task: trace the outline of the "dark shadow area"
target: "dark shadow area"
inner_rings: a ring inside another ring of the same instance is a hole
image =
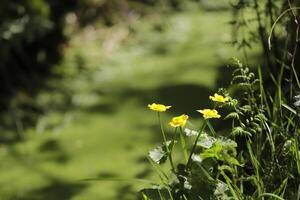
[[[95,177],[98,178],[104,178],[105,179],[116,178],[119,176],[115,173],[109,172],[101,172]]]
[[[88,185],[83,183],[74,183],[66,182],[58,180],[53,180],[51,183],[44,187],[42,187],[36,190],[31,191],[28,193],[21,197],[16,197],[12,199],[27,200],[53,200],[66,199],[64,200],[71,199],[76,195],[82,192]]]
[[[122,200],[137,200],[138,198],[137,193],[133,188],[131,184],[128,184],[124,185],[117,189],[117,194],[115,198],[115,199]]]
[[[208,96],[211,95],[212,91],[206,87],[200,85],[192,84],[182,84],[178,85],[164,85],[160,87],[153,90],[129,90],[121,94],[116,98],[124,100],[133,98],[138,100],[141,105],[145,106],[152,102],[158,102],[162,103],[166,105],[172,105],[175,109],[170,109],[170,112],[177,115],[185,113],[192,117],[200,116],[195,110],[210,106],[209,105]]]
[[[2,132],[1,135],[0,140],[0,144],[13,145],[15,143],[20,141],[20,139],[18,135],[15,131],[10,132],[4,131],[6,132]]]
[[[231,85],[231,81],[232,75],[234,69],[225,64],[225,65],[220,66],[216,68],[217,70],[217,77],[215,83],[215,89],[217,90],[219,88],[226,88]]]
[[[132,151],[134,148],[134,144],[126,144],[125,146],[124,144],[124,149],[127,151]]]
[[[200,115],[195,110],[200,109],[208,107],[210,105],[208,100],[208,96],[211,94],[211,90],[206,87],[198,85],[189,84],[185,84],[183,85],[179,85],[167,86],[159,88],[157,92],[156,91],[157,98],[159,102],[166,102],[170,104],[176,108],[177,109],[171,110],[169,111],[173,113],[174,114],[179,115],[184,113],[187,114],[192,117],[196,117]]]
[[[106,114],[113,114],[116,110],[116,105],[115,107],[114,103],[107,103],[105,104],[98,104],[91,106],[90,106],[83,108],[84,111],[92,113],[98,113],[98,112]]]
[[[146,155],[142,156],[141,156],[137,158],[135,162],[138,164],[144,164],[149,163],[148,158],[147,160]]]
[[[2,0],[0,6],[0,41],[1,45],[0,50],[0,56],[1,60],[0,67],[0,94],[1,98],[0,103],[0,112],[1,128],[7,130],[16,130],[21,133],[24,128],[35,124],[37,115],[41,114],[44,108],[40,107],[33,99],[40,90],[46,87],[46,80],[54,76],[53,67],[61,61],[63,50],[68,40],[64,33],[64,18],[67,13],[75,9],[78,1],[67,0],[63,2],[58,0],[48,1],[40,1],[37,3],[33,1],[18,1]],[[17,140],[21,140],[20,135],[10,134]],[[9,114],[13,113],[12,119],[7,119]]]
[[[49,160],[62,164],[66,163],[69,159],[69,157],[57,140],[53,139],[50,139],[46,141],[39,146],[39,152],[40,152],[43,159],[46,160],[50,161]]]
[[[23,194],[17,194],[11,199],[34,200],[47,200],[68,199],[72,199],[72,197],[81,192],[88,187],[88,183],[76,182],[71,182],[60,179],[50,173],[39,167],[32,162],[29,162],[30,158],[21,154],[15,148],[10,148],[9,153],[14,157],[18,164],[23,166],[23,167],[40,175],[48,181],[49,181],[49,184]],[[60,148],[56,141],[52,140],[49,140],[39,147],[45,152],[50,151],[56,151]]]
[[[151,168],[150,167],[146,167],[144,170],[135,175],[136,178],[141,179],[145,178],[153,172]]]
[[[44,142],[44,143],[40,145],[39,150],[39,151],[43,153],[43,152],[56,151],[61,150],[61,147],[57,141],[58,140],[52,139],[50,139]]]

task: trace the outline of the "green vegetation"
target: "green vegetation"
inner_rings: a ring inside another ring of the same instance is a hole
[[[25,140],[16,144],[8,145],[3,144],[0,148],[1,157],[0,184],[1,199],[129,199],[133,199],[137,191],[142,188],[144,184],[132,181],[79,181],[88,178],[123,178],[127,179],[142,178],[156,179],[144,156],[149,149],[160,140],[159,129],[155,129],[154,115],[145,108],[148,103],[154,101],[160,101],[174,105],[188,104],[180,109],[193,112],[207,97],[216,86],[224,82],[224,72],[227,68],[221,65],[235,52],[233,48],[225,44],[230,38],[230,27],[226,24],[230,19],[229,12],[216,12],[195,11],[169,15],[166,20],[157,20],[157,16],[150,16],[142,20],[133,21],[130,28],[135,30],[134,39],[126,27],[115,27],[87,32],[86,29],[72,37],[69,48],[65,49],[65,58],[57,69],[57,73],[65,74],[65,78],[50,80],[49,85],[56,90],[52,92],[42,91],[36,99],[36,103],[46,105],[49,111],[39,119],[36,127],[29,130],[24,134]],[[109,50],[101,47],[102,42],[105,38],[105,30],[108,34],[115,34],[109,42],[116,44],[115,49]],[[59,105],[66,98],[70,103],[70,109],[61,109]],[[165,27],[162,31],[157,31],[154,27],[161,24]],[[118,43],[118,37],[123,37],[123,41]],[[84,35],[88,33],[93,35]]]
[[[242,0],[227,1],[195,0],[188,1],[178,0],[155,1],[151,0],[82,0],[66,1],[24,0],[17,2],[5,0],[0,5],[0,56],[2,61],[0,65],[0,131],[0,199],[8,200],[19,199],[80,199],[131,200],[135,199],[156,200],[229,200],[270,200],[277,199],[300,200],[299,114],[300,96],[299,68],[300,58],[298,48],[300,24],[298,20],[299,5],[298,1]],[[171,104],[172,109],[151,103]],[[153,111],[164,111],[164,107],[169,110],[158,115]]]
[[[207,108],[197,111],[203,114],[204,122],[196,129],[187,123],[188,115],[182,115],[172,119],[169,125],[175,128],[172,136],[163,140],[162,145],[149,152],[148,157],[160,177],[160,181],[145,189],[141,190],[141,197],[145,200],[179,200],[183,199],[194,200],[201,199],[224,200],[254,200],[258,199],[263,200],[268,198],[277,199],[299,199],[300,152],[298,143],[299,137],[299,131],[298,127],[299,117],[298,111],[300,95],[295,96],[296,103],[289,106],[285,98],[275,93],[274,97],[265,95],[268,91],[263,88],[263,80],[260,72],[259,79],[237,59],[233,58],[230,65],[235,68],[232,79],[232,86],[243,95],[238,99],[234,98],[223,88],[209,98],[213,103],[212,109]],[[218,126],[211,124],[215,118],[220,118],[232,126],[223,135]],[[165,106],[148,105],[150,109],[158,113],[158,118],[162,117],[160,113],[167,111],[158,108]],[[159,166],[170,160],[170,166],[167,172]],[[177,143],[181,143],[181,152],[173,152]],[[180,159],[174,159],[173,154],[183,154]],[[159,121],[163,135],[165,124]],[[223,119],[218,112],[226,110]],[[279,96],[280,100],[276,100]]]

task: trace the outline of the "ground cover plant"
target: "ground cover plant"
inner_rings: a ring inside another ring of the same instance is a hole
[[[166,137],[161,119],[161,113],[173,108],[159,104],[150,104],[149,108],[157,112],[164,143],[148,153],[149,161],[155,169],[161,180],[161,184],[156,185],[151,189],[145,189],[140,192],[144,200],[151,199],[234,199],[299,199],[299,176],[300,172],[299,145],[299,131],[298,124],[299,116],[297,110],[300,96],[295,96],[295,105],[287,105],[283,99],[279,105],[274,102],[271,107],[268,102],[274,98],[267,96],[263,88],[261,76],[257,77],[237,59],[232,59],[231,66],[235,67],[233,74],[232,83],[238,87],[234,90],[241,94],[238,99],[233,98],[224,88],[208,98],[213,101],[212,107],[199,110],[205,120],[197,131],[192,124],[187,123],[189,117],[185,114],[172,118],[168,125],[175,127],[173,135],[169,141]],[[227,121],[232,127],[226,132],[221,135],[211,122],[220,118]],[[173,155],[177,146],[181,146],[182,157],[174,161]],[[170,171],[166,172],[158,166],[169,161]],[[223,117],[218,113],[221,109],[226,110]]]
[[[174,133],[167,138],[164,133],[164,125],[161,121],[160,113],[174,108],[160,104],[150,104],[149,108],[159,113],[159,121],[163,135],[163,143],[149,152],[148,159],[160,178],[160,184],[156,184],[151,188],[143,189],[140,193],[142,199],[236,199],[300,199],[300,190],[299,109],[300,102],[299,65],[297,60],[299,36],[298,8],[292,1],[282,2],[276,2],[266,1],[265,3],[256,1],[239,1],[233,6],[238,17],[232,22],[242,34],[233,44],[238,46],[244,53],[244,64],[236,58],[231,59],[229,66],[234,67],[231,84],[227,90],[221,89],[208,98],[215,102],[210,108],[198,110],[203,116],[203,124],[197,130],[192,124],[188,122],[189,118],[186,113],[170,120],[169,126],[175,127]],[[249,69],[247,54],[248,48],[257,41],[261,43],[264,54],[265,68],[259,66],[257,70]],[[260,39],[256,40],[244,36],[245,31],[252,31],[246,27],[253,21],[244,16],[247,9],[252,9],[256,11],[257,32],[252,34]],[[217,129],[211,121],[216,121],[211,118],[217,118],[232,126],[222,131]],[[161,167],[166,161],[170,166],[167,172]],[[261,10],[262,6],[266,10],[266,14],[262,16]],[[178,159],[178,153],[183,156]],[[219,115],[220,109],[223,114]]]
[[[161,119],[161,113],[175,108],[161,104],[149,104],[149,108],[157,112],[163,138],[163,144],[148,152],[148,159],[162,181],[152,187],[141,190],[140,194],[141,198],[146,200],[167,199],[182,199],[186,200],[207,199],[286,199],[291,200],[300,199],[300,180],[299,121],[300,89],[297,58],[299,37],[299,28],[297,11],[299,7],[293,6],[293,2],[276,2],[266,1],[265,3],[256,1],[237,1],[238,3],[233,6],[240,17],[232,22],[242,34],[234,43],[242,50],[244,63],[235,58],[231,59],[229,66],[233,67],[231,86],[226,89],[221,89],[208,98],[215,103],[209,108],[202,108],[196,111],[202,113],[203,123],[197,130],[193,124],[188,123],[189,118],[186,113],[174,118],[169,122],[169,126],[175,127],[173,134],[167,137],[164,130],[165,125]],[[249,68],[247,53],[249,47],[257,41],[261,42],[264,53],[264,68],[260,67],[254,71]],[[245,37],[245,31],[250,31],[246,26],[252,21],[244,16],[247,9],[254,9],[256,13],[257,31],[253,36],[258,36],[259,40]],[[228,129],[222,130],[213,122],[218,119],[232,126]],[[261,6],[268,12],[262,17]],[[159,167],[169,163],[169,169]],[[283,30],[275,32],[275,30],[277,26]]]

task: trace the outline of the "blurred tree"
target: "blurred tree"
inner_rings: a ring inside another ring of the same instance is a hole
[[[1,97],[0,104],[0,110],[3,114],[1,117],[2,124],[1,128],[7,125],[9,128],[11,124],[21,127],[19,118],[32,118],[32,112],[37,112],[38,108],[28,101],[30,96],[34,96],[39,88],[43,87],[45,82],[45,78],[51,75],[51,67],[61,59],[61,47],[66,40],[63,34],[64,16],[67,12],[75,8],[77,2],[70,0],[64,1],[54,0],[50,1],[38,0],[22,0],[18,1],[2,0],[0,4],[0,60],[0,93]],[[19,116],[15,110],[20,108],[23,112],[22,117]],[[7,117],[7,111],[11,112],[12,117]]]
[[[74,1],[64,1],[54,0],[49,3],[43,0],[23,0],[18,2],[7,0],[3,0],[0,5],[0,40],[1,44],[0,49],[0,56],[1,60],[0,67],[0,76],[1,86],[0,90],[1,94],[8,97],[14,95],[15,91],[20,89],[30,93],[34,93],[36,88],[42,85],[42,81],[44,77],[49,75],[51,66],[59,60],[60,56],[59,46],[65,39],[62,32],[63,26],[63,15],[74,6]]]
[[[30,125],[34,124],[39,114],[43,112],[43,108],[35,102],[33,97],[43,88],[48,87],[46,83],[47,78],[55,75],[52,69],[54,65],[58,63],[62,57],[64,47],[67,46],[67,38],[64,34],[65,18],[66,14],[71,13],[75,14],[79,26],[85,26],[96,21],[100,22],[106,26],[111,26],[117,23],[126,22],[132,14],[136,14],[140,16],[155,12],[160,12],[164,10],[180,9],[183,4],[184,0],[168,0],[164,1],[158,0],[66,0],[53,0],[49,1],[45,0],[21,0],[17,1],[9,0],[2,0],[0,4],[0,90],[1,99],[0,100],[0,120],[2,121],[0,128],[16,128],[20,133],[24,126]]]

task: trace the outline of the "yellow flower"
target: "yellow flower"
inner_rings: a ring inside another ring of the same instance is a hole
[[[185,126],[186,123],[188,118],[189,118],[188,115],[182,114],[184,115],[176,116],[178,117],[173,117],[171,121],[169,123],[170,126],[175,127],[180,127],[181,125],[181,127]]]
[[[201,110],[196,110],[201,113],[202,113],[204,118],[206,119],[213,118],[220,118],[221,116],[219,115],[217,110],[213,109],[214,110],[208,109],[205,109]]]
[[[162,104],[161,104],[151,103],[153,104],[148,104],[148,108],[155,111],[160,112],[164,112],[168,109],[172,107],[170,106],[166,106]]]
[[[230,99],[227,97],[225,97],[216,93],[215,92],[214,96],[209,96],[209,99],[213,100],[212,101],[224,103]]]

